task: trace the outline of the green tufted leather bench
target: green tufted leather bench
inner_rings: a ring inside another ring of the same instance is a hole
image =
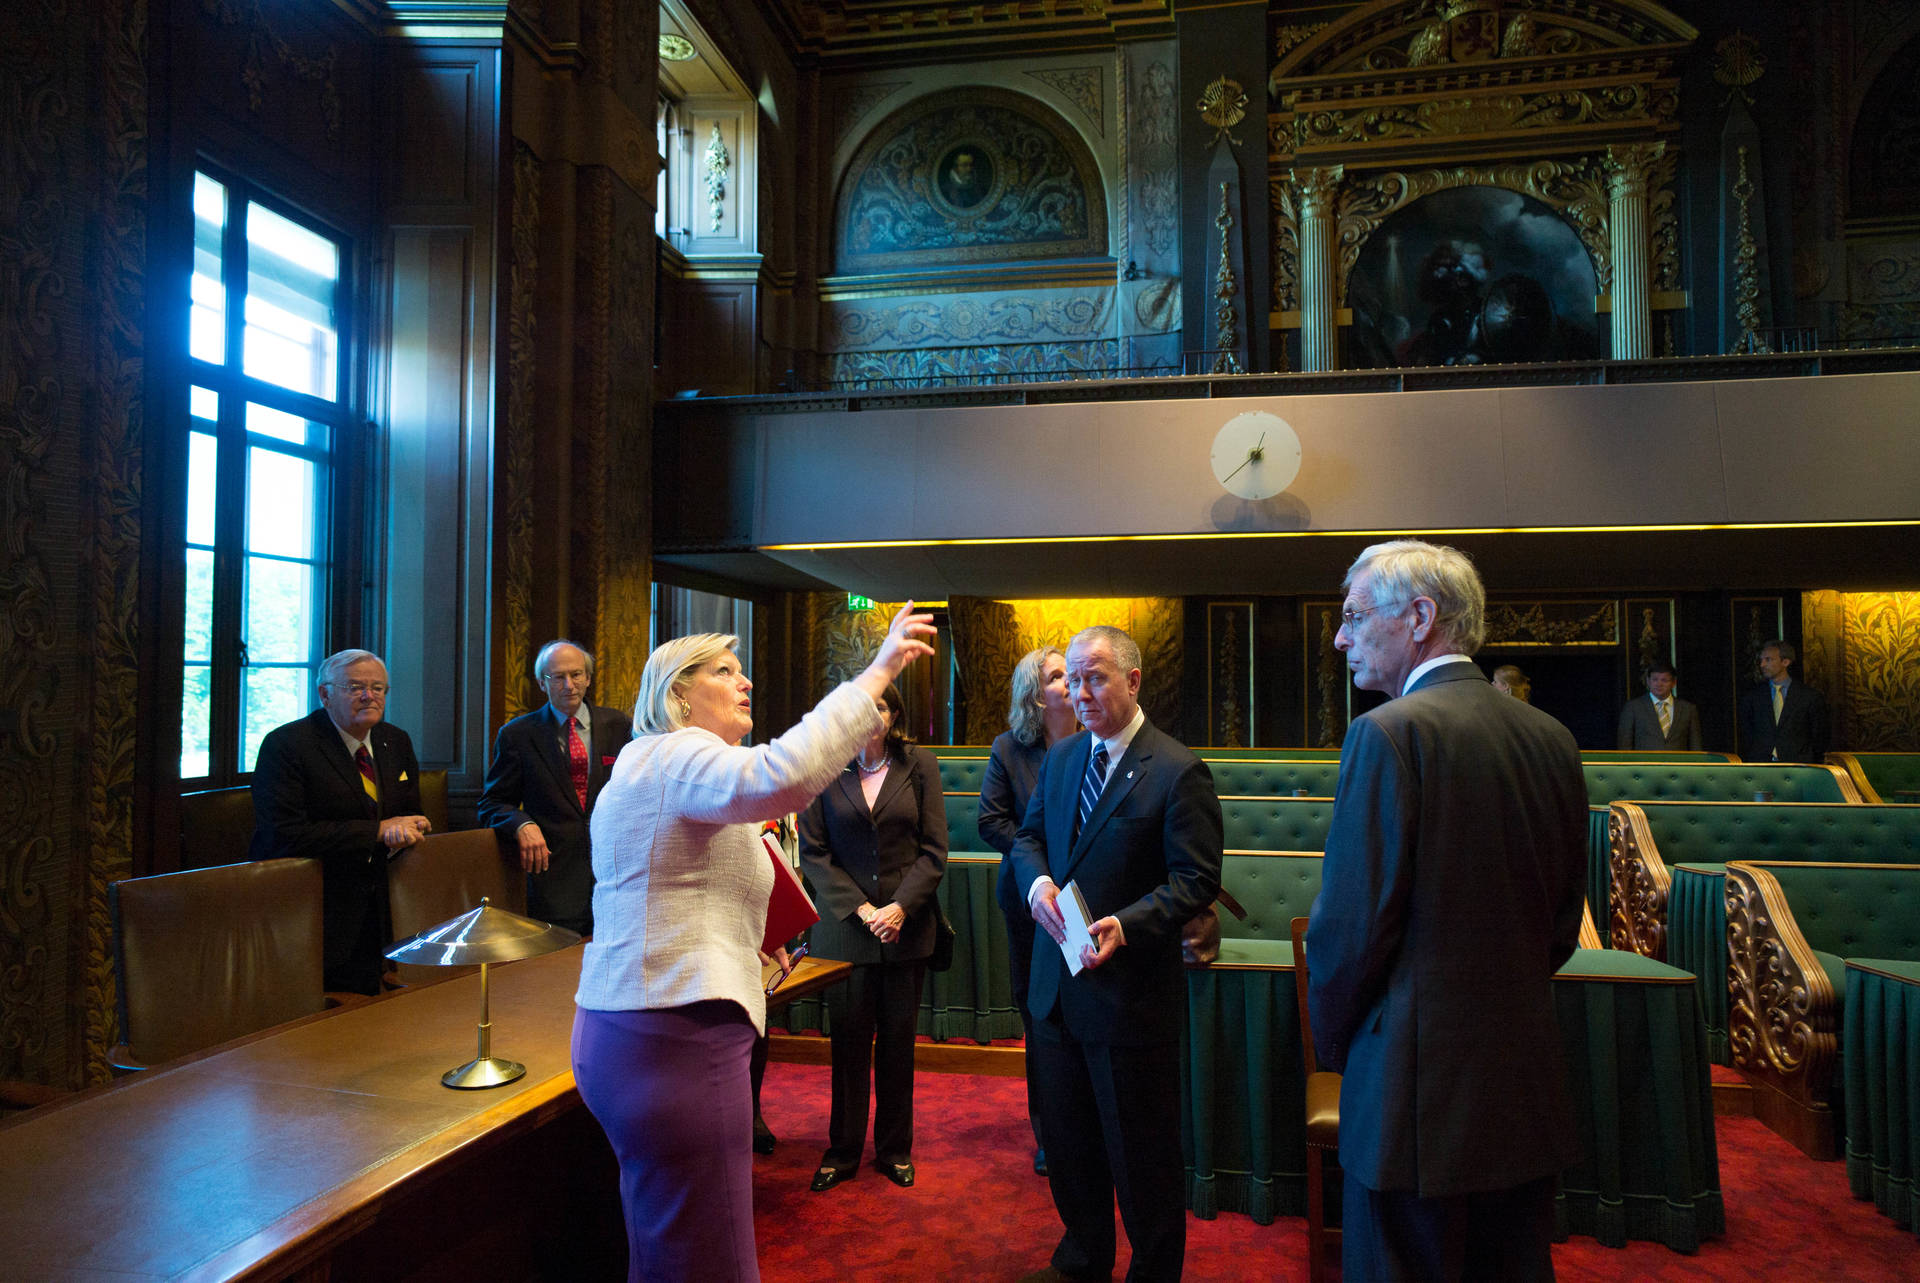
[[[1323,851],[1333,808],[1332,797],[1294,798],[1290,797],[1221,796],[1225,836],[1224,847],[1228,850],[1285,851],[1290,852]],[[1287,938],[1284,930],[1279,938]]]
[[[1206,760],[1219,796],[1291,796],[1303,788],[1309,796],[1330,797],[1334,795],[1338,782],[1339,762],[1331,760],[1263,759],[1231,758]]]
[[[964,792],[978,793],[981,789],[988,760],[986,756],[976,757],[944,757],[938,759],[943,790],[949,793]]]
[[[1244,921],[1225,911],[1219,913],[1222,940],[1259,940],[1285,943],[1290,951],[1290,922],[1296,916],[1308,916],[1320,888],[1323,853],[1316,851],[1239,850],[1228,848],[1223,858],[1222,885],[1248,913]]]
[[[944,795],[949,853],[982,853],[997,856],[978,833],[979,792],[958,792],[949,790]]]
[[[1611,929],[1609,834],[1606,807],[1616,801],[1752,801],[1757,792],[1767,791],[1780,802],[1859,802],[1863,800],[1843,771],[1831,766],[1766,763],[1757,764],[1674,761],[1583,761],[1590,805],[1588,898],[1600,927]]]
[[[1734,1063],[1755,1085],[1755,1116],[1816,1159],[1837,1157],[1835,1111],[1839,1105],[1839,1039],[1847,982],[1845,959],[1852,957],[1920,961],[1920,868],[1909,864],[1734,861],[1725,869],[1731,1011],[1729,1033]]]
[[[1900,795],[1920,793],[1920,753],[1870,752],[1828,753],[1827,761],[1846,771],[1867,802],[1913,802],[1915,798]]]

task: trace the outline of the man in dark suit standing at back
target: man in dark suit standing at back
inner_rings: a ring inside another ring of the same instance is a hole
[[[594,674],[593,656],[565,639],[548,643],[537,656],[533,671],[548,698],[545,706],[509,721],[500,729],[477,811],[480,822],[514,839],[528,880],[528,911],[533,916],[589,936],[592,932],[593,877],[588,818],[621,748],[632,738],[629,715],[585,702]]]
[[[1577,1145],[1550,979],[1575,949],[1584,899],[1587,804],[1578,751],[1571,734],[1552,717],[1495,691],[1469,659],[1484,637],[1484,591],[1470,562],[1456,550],[1404,539],[1367,548],[1348,572],[1342,626],[1336,638],[1358,687],[1386,692],[1390,701],[1353,721],[1346,735],[1322,878],[1307,937],[1312,1031],[1321,1062],[1342,1075],[1339,1158],[1344,1173],[1343,1274],[1348,1280],[1550,1279],[1555,1175],[1575,1159]]]
[[[313,858],[322,862],[324,983],[330,991],[378,993],[390,934],[386,865],[392,853],[414,844],[431,829],[421,806],[418,764],[407,732],[382,721],[389,685],[384,661],[366,650],[348,649],[329,656],[319,667],[317,688],[323,706],[304,718],[278,727],[264,738],[251,780],[256,823],[250,858]]]
[[[1139,706],[1140,649],[1123,630],[1098,625],[1075,636],[1066,653],[1068,691],[1084,731],[1055,743],[1045,757],[1012,853],[1014,876],[1038,925],[1029,982],[1033,1068],[1048,1151],[1048,1180],[1065,1231],[1047,1267],[1029,1279],[1108,1279],[1116,1257],[1113,1212],[1116,1195],[1132,1251],[1128,1280],[1177,1280],[1183,1270],[1185,1234],[1184,1166],[1180,1141],[1178,1049],[1186,1003],[1179,937],[1183,923],[1210,904],[1218,890],[1223,844],[1223,819],[1208,770],[1194,754],[1148,722]],[[1075,883],[1087,907],[1095,949],[1083,950],[1084,971],[1071,976],[1062,951],[1063,925],[1056,897]]]
[[[1820,692],[1791,678],[1788,670],[1796,657],[1795,647],[1783,640],[1773,640],[1763,645],[1757,662],[1767,684],[1742,696],[1740,705],[1741,755],[1747,761],[1823,763],[1829,746],[1828,704]]]
[[[1661,661],[1651,664],[1642,677],[1649,697],[1630,701],[1622,710],[1617,731],[1616,745],[1620,751],[1699,751],[1703,744],[1697,707],[1692,702],[1675,697],[1676,672],[1671,664]]]

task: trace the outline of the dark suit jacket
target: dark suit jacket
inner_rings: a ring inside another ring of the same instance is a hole
[[[327,970],[335,971],[346,962],[354,936],[369,906],[377,907],[380,932],[387,932],[387,849],[379,840],[379,819],[393,816],[422,814],[418,764],[407,732],[382,721],[369,733],[381,797],[377,810],[363,790],[359,771],[324,707],[270,732],[263,741],[251,781],[256,823],[249,854],[255,860],[283,857],[312,858],[321,861],[323,876],[323,920]]]
[[[1002,855],[996,882],[996,899],[1010,920],[1024,917],[1029,924],[1032,918],[1023,901],[1023,890],[1017,886],[1010,856],[1046,754],[1045,741],[1029,745],[1021,742],[1008,730],[994,739],[980,789],[977,828],[984,843]]]
[[[1740,704],[1740,755],[1748,762],[1782,761],[1786,762],[1823,763],[1829,747],[1828,704],[1821,693],[1795,679],[1786,687],[1781,714],[1777,724],[1773,716],[1770,682],[1742,696]]]
[[[1585,897],[1587,801],[1578,750],[1570,733],[1551,716],[1494,690],[1475,665],[1455,663],[1425,673],[1413,690],[1354,720],[1347,733],[1318,897],[1307,936],[1312,1033],[1324,1067],[1343,1072],[1340,1166],[1367,1187],[1434,1197],[1509,1188],[1559,1171],[1575,1159],[1577,1146],[1550,980],[1575,949]]]
[[[1666,751],[1699,751],[1703,745],[1697,707],[1689,701],[1674,696],[1671,724],[1664,736],[1660,729],[1657,709],[1650,695],[1644,695],[1629,702],[1622,710],[1617,731],[1617,748],[1621,750]]]
[[[1016,885],[1022,901],[1042,873],[1062,888],[1077,881],[1092,919],[1112,914],[1120,920],[1126,943],[1103,966],[1070,977],[1060,947],[1044,931],[1036,932],[1028,1002],[1035,1022],[1056,1016],[1075,1039],[1084,1042],[1137,1046],[1178,1041],[1184,1021],[1186,983],[1180,957],[1181,925],[1211,903],[1218,891],[1224,841],[1222,814],[1207,766],[1182,745],[1146,721],[1113,770],[1081,833],[1073,835],[1078,795],[1092,753],[1092,736],[1086,730],[1055,743],[1046,755],[1012,853]]]
[[[947,826],[937,758],[925,748],[909,748],[907,763],[891,762],[872,809],[867,806],[858,768],[852,764],[809,805],[799,822],[800,859],[823,920],[812,929],[810,945],[814,955],[861,964],[926,959],[933,949],[935,896],[947,862]],[[905,909],[908,917],[896,941],[882,944],[857,917],[860,904],[882,908],[895,901]]]
[[[500,730],[478,807],[478,820],[509,837],[528,822],[537,823],[551,853],[547,872],[528,875],[528,910],[531,915],[587,934],[591,932],[593,878],[588,816],[621,748],[631,740],[631,723],[627,714],[590,704],[587,807],[583,809],[573,786],[570,763],[562,745],[562,722],[549,704],[507,722]]]

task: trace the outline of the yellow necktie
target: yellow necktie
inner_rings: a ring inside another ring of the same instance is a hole
[[[1778,684],[1772,684],[1772,706],[1775,723],[1779,721],[1783,707],[1783,687]]]
[[[1671,729],[1671,709],[1669,700],[1664,699],[1657,702],[1659,724],[1663,735],[1669,734]]]

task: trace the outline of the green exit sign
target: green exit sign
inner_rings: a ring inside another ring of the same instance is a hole
[[[848,610],[863,611],[872,609],[874,605],[872,598],[849,593],[847,597]]]

